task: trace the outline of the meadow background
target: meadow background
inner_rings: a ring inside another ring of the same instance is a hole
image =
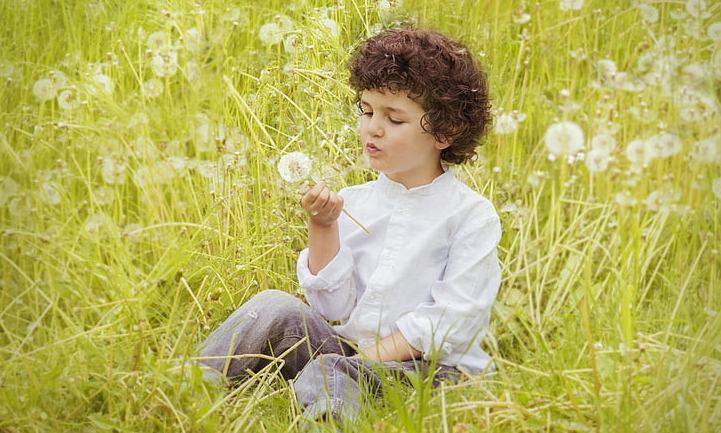
[[[7,0],[0,5],[0,432],[109,431],[151,432],[296,431],[300,418],[289,383],[282,382],[274,365],[232,392],[202,384],[197,371],[178,368],[203,338],[236,307],[261,290],[280,289],[302,296],[295,279],[295,259],[305,243],[305,222],[298,201],[298,186],[283,183],[275,167],[280,156],[297,149],[308,154],[323,177],[337,188],[375,178],[367,167],[355,131],[356,115],[343,66],[353,45],[382,28],[404,21],[444,31],[464,41],[488,70],[497,122],[477,161],[456,171],[461,179],[496,203],[505,230],[499,251],[504,277],[484,347],[494,356],[498,374],[432,390],[424,383],[391,391],[347,431],[400,432],[558,431],[709,432],[721,430],[721,211],[721,3],[715,1],[487,0],[378,1],[352,0],[185,1]],[[568,140],[558,142],[559,125],[566,128]]]

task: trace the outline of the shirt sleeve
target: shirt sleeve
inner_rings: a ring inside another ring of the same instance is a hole
[[[297,270],[298,281],[304,292],[309,304],[321,314],[326,320],[343,320],[347,319],[356,303],[356,292],[353,274],[354,265],[351,250],[347,246],[341,245],[339,252],[321,271],[314,275],[310,272],[308,265],[308,248],[302,250],[298,257]]]
[[[431,302],[423,303],[397,320],[396,325],[411,346],[422,352],[425,359],[437,357],[438,362],[447,365],[456,365],[458,360],[475,345],[479,344],[489,324],[491,309],[499,288],[501,279],[501,272],[497,257],[497,246],[501,237],[501,228],[498,216],[493,211],[493,216],[481,220],[475,219],[457,232],[451,242],[446,270],[442,279],[435,282],[431,289]]]

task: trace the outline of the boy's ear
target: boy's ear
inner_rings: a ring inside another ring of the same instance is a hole
[[[442,150],[447,148],[451,146],[453,140],[450,138],[442,136],[438,138],[441,140],[437,140],[435,146],[437,149]]]

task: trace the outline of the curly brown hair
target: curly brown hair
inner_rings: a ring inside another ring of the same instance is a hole
[[[402,28],[383,31],[367,40],[356,49],[348,64],[350,74],[349,83],[356,92],[356,105],[360,104],[360,98],[363,91],[370,90],[407,91],[410,98],[419,103],[426,112],[421,121],[422,128],[440,142],[449,141],[452,145],[442,150],[441,159],[447,162],[459,164],[474,158],[481,138],[486,134],[492,122],[491,106],[486,75],[479,63],[461,43],[435,31],[410,28]]]

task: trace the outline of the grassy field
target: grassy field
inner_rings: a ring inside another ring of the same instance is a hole
[[[364,0],[232,1],[9,0],[0,2],[0,372],[0,432],[110,431],[233,432],[296,431],[300,418],[290,384],[280,379],[276,364],[232,392],[204,385],[196,372],[182,372],[177,367],[218,323],[256,292],[272,288],[300,294],[295,277],[295,260],[306,239],[297,187],[284,183],[275,166],[285,153],[301,150],[313,159],[316,170],[337,188],[371,179],[355,131],[356,117],[343,66],[353,45],[379,29],[406,21],[460,37],[488,69],[497,122],[477,161],[456,171],[461,179],[495,202],[505,228],[500,250],[504,278],[484,348],[494,356],[497,374],[435,389],[426,384],[396,389],[371,404],[360,421],[345,432],[506,432],[529,431],[710,432],[721,431],[721,7],[718,1],[487,0],[375,1]],[[569,135],[566,145],[558,141],[559,129]]]

